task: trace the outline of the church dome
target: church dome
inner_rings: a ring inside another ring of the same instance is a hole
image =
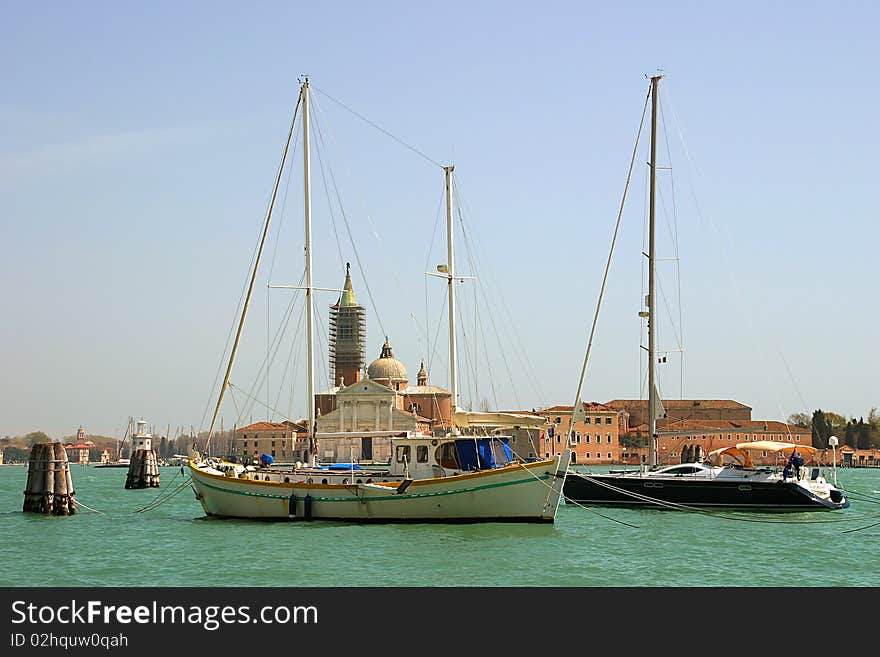
[[[402,362],[394,358],[391,346],[386,335],[386,340],[383,346],[380,357],[371,363],[368,368],[367,373],[368,378],[377,382],[397,389],[401,387],[406,387],[408,380],[406,369]]]

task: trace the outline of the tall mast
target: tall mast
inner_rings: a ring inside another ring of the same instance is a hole
[[[454,244],[452,198],[452,174],[455,167],[450,165],[445,167],[447,235],[447,267],[449,332],[451,413],[450,424],[452,424],[452,416],[455,412],[458,400],[457,391],[456,346],[454,283]]]
[[[656,339],[655,330],[655,209],[656,183],[657,115],[659,83],[661,75],[651,77],[651,104],[652,108],[651,123],[650,191],[649,210],[649,251],[648,255],[649,265],[648,298],[648,393],[649,437],[650,441],[649,464],[653,469],[657,464],[657,450],[655,364]]]
[[[315,426],[314,388],[313,335],[314,327],[312,293],[311,218],[310,195],[310,159],[309,136],[309,80],[306,76],[302,89],[303,122],[304,184],[305,258],[305,284],[307,323],[307,367],[308,373],[309,449],[311,460],[315,462],[317,455],[314,432]]]

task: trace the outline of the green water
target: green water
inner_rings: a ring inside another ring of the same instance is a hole
[[[842,586],[873,587],[880,584],[875,560],[880,526],[849,533],[845,531],[880,523],[880,469],[843,469],[837,474],[841,485],[858,496],[847,511],[788,514],[724,514],[749,521],[681,512],[597,508],[590,510],[563,504],[553,525],[489,524],[465,525],[350,525],[336,522],[278,523],[206,519],[190,488],[151,512],[134,513],[159,495],[167,495],[183,478],[178,468],[161,468],[162,489],[124,491],[126,470],[73,465],[72,476],[78,500],[104,514],[82,511],[74,517],[49,517],[21,513],[27,468],[0,466],[0,586],[640,586]]]

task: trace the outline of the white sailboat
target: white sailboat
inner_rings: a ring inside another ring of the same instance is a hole
[[[647,467],[628,472],[600,473],[570,472],[564,486],[564,499],[586,504],[664,508],[729,508],[773,511],[843,509],[850,504],[844,492],[827,480],[819,467],[805,468],[804,457],[812,457],[819,451],[810,446],[776,441],[745,442],[711,452],[706,463],[685,463],[657,466],[658,419],[665,415],[656,382],[655,214],[657,157],[657,125],[659,85],[662,74],[650,78],[651,124],[649,207],[648,283],[647,308],[639,313],[648,322],[648,432],[649,462]],[[752,456],[769,454],[787,457],[789,467],[782,469],[756,465]],[[572,426],[583,409],[580,397],[592,340],[591,335],[579,382],[572,418]],[[605,281],[596,310],[598,316]]]
[[[543,424],[544,417],[496,414],[493,418],[470,417],[455,408],[457,397],[455,331],[453,227],[452,216],[452,166],[445,167],[448,263],[438,268],[449,287],[450,372],[452,400],[452,431],[446,436],[408,435],[392,439],[392,459],[386,468],[359,470],[352,463],[349,469],[324,469],[317,467],[316,431],[314,393],[313,328],[311,250],[309,119],[309,79],[303,80],[296,109],[301,110],[304,160],[305,198],[305,275],[310,464],[288,470],[257,468],[196,454],[189,463],[189,472],[197,498],[208,516],[243,518],[299,520],[326,519],[365,522],[554,522],[570,460],[570,450],[549,459],[525,462],[513,457],[507,436],[460,435],[455,426],[472,422],[487,426]],[[228,381],[259,262],[258,253],[232,351],[211,424],[210,436]],[[281,176],[279,172],[263,232],[264,239]],[[293,123],[281,164],[286,159]]]

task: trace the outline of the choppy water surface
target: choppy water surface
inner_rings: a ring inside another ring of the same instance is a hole
[[[277,523],[206,519],[190,488],[150,512],[134,513],[160,495],[166,495],[184,479],[177,468],[161,468],[162,489],[124,491],[126,470],[74,465],[72,473],[78,501],[104,513],[93,513],[81,507],[79,515],[63,518],[21,513],[27,467],[0,466],[0,586],[410,586],[878,586],[876,555],[880,525],[859,531],[845,532],[880,523],[880,469],[840,469],[839,484],[859,496],[846,511],[790,514],[728,513],[713,516],[683,512],[592,508],[562,505],[554,525],[488,524],[464,525],[351,525],[337,522]]]

